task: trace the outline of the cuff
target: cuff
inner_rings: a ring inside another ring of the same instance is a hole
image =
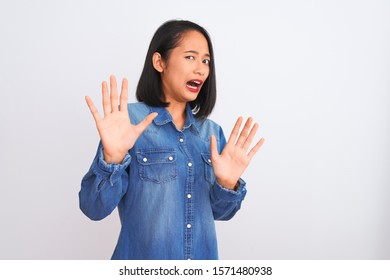
[[[242,179],[240,178],[238,182],[239,184],[239,188],[238,186],[237,190],[232,190],[222,187],[216,180],[212,190],[215,196],[216,197],[222,200],[231,201],[239,201],[243,200],[245,196],[247,191],[245,185],[246,187],[246,182]]]
[[[113,185],[115,180],[119,179],[122,173],[129,165],[132,159],[129,153],[126,154],[124,159],[123,159],[122,163],[118,164],[119,163],[107,163],[104,159],[103,150],[102,146],[98,152],[95,161],[93,171],[94,169],[95,174],[100,175],[103,179],[111,181],[110,182],[111,186]]]

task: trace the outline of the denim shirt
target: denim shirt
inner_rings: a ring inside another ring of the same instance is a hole
[[[121,164],[108,164],[104,160],[101,142],[96,155],[88,172],[82,180],[79,196],[80,208],[86,216],[93,220],[100,220],[106,217],[117,207],[120,215],[121,229],[119,238],[111,259],[218,259],[217,241],[214,220],[227,220],[233,217],[239,209],[246,194],[245,182],[240,178],[237,191],[224,188],[216,182],[210,158],[210,135],[216,135],[219,153],[226,143],[222,128],[211,120],[200,120],[194,117],[188,104],[186,110],[186,122],[182,131],[176,128],[168,111],[164,108],[149,107],[143,103],[128,104],[130,119],[133,124],[140,123],[150,112],[157,112],[158,116],[137,140],[133,148],[129,150]]]

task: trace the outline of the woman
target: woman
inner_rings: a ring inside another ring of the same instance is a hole
[[[260,140],[250,149],[259,124],[252,125],[252,119],[248,118],[240,134],[242,118],[238,119],[227,142],[219,125],[207,119],[214,106],[216,98],[214,59],[212,44],[207,32],[197,24],[187,21],[177,20],[164,23],[156,32],[150,44],[136,93],[139,103],[127,104],[128,84],[123,78],[119,103],[115,76],[110,76],[110,94],[106,81],[102,84],[104,119],[100,116],[91,99],[86,96],[86,101],[95,120],[101,139],[97,153],[90,169],[83,179],[80,194],[80,208],[92,220],[101,220],[118,207],[122,228],[112,259],[218,259],[217,244],[214,220],[228,220],[238,211],[246,193],[245,183],[240,177],[264,141]]]

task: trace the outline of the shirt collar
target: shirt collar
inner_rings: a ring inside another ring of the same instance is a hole
[[[149,106],[151,114],[152,112],[156,112],[159,114],[158,115],[153,121],[156,125],[161,126],[173,121],[172,117],[168,110],[164,107],[151,107]],[[183,130],[189,128],[190,128],[196,131],[195,132],[199,133],[195,116],[194,115],[189,104],[187,102],[186,109],[186,121]]]

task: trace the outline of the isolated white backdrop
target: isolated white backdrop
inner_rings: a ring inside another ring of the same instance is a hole
[[[230,222],[217,222],[220,255],[222,259],[390,259],[390,147],[390,16],[390,1],[328,1],[247,1],[184,1],[180,0],[152,1],[78,1],[10,1],[0,0],[0,134],[0,222],[0,259],[110,259],[119,231],[119,220],[116,211],[102,222],[89,221],[78,208],[78,193],[82,176],[86,173],[94,156],[99,137],[92,118],[84,100],[84,95],[90,95],[100,107],[100,83],[111,74],[129,79],[131,101],[135,101],[134,93],[151,37],[160,24],[169,19],[181,18],[197,22],[210,32],[215,47],[218,94],[217,106],[211,117],[229,133],[237,116],[252,116],[262,125],[259,133],[267,140],[243,177],[248,183],[248,194],[239,213]]]

